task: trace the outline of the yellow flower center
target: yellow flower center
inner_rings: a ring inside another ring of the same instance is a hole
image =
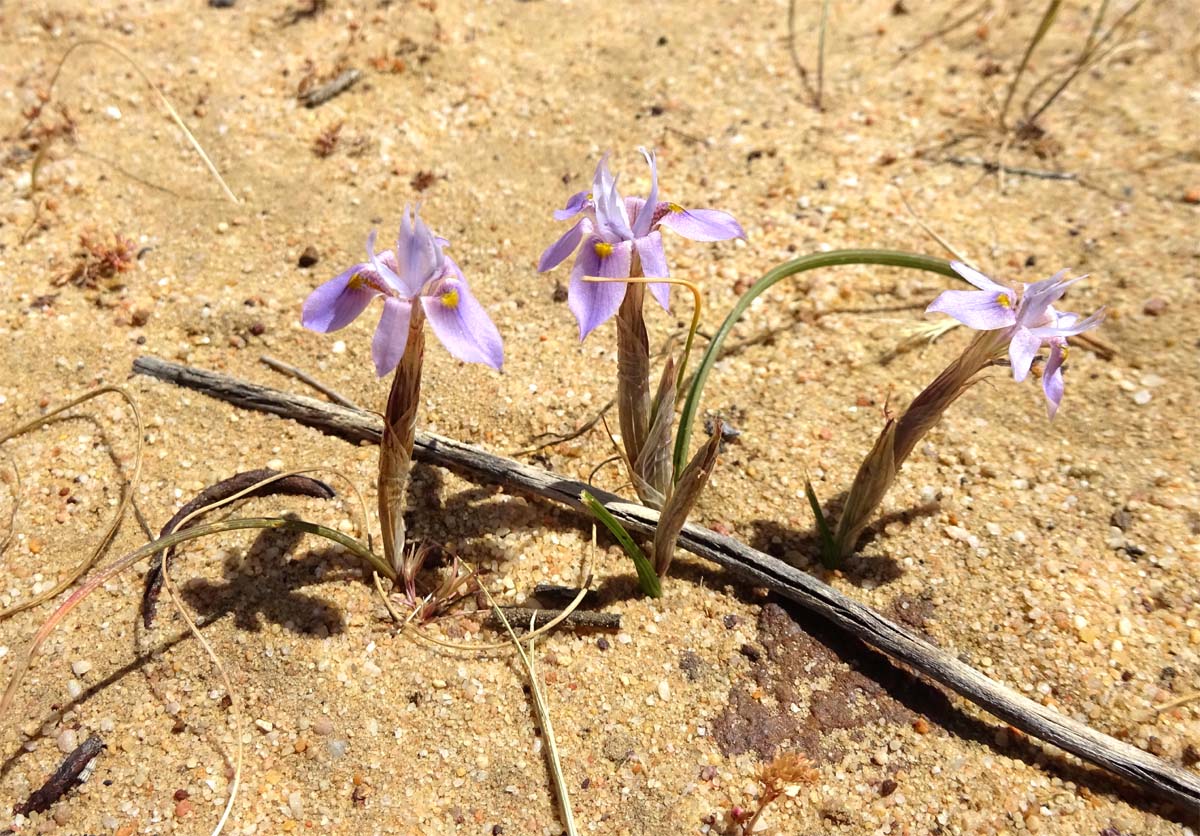
[[[351,290],[360,290],[366,287],[366,281],[361,274],[357,273],[350,278],[347,287]]]
[[[452,288],[440,294],[440,301],[443,306],[452,310],[458,307],[460,300],[460,295],[457,289]]]
[[[674,213],[680,213],[684,212],[684,208],[680,205],[672,202],[667,204],[667,208],[669,212]]]
[[[603,241],[599,241],[594,244],[594,252],[601,258],[607,258],[614,252],[614,245]]]
[[[996,300],[1002,307],[1007,308],[1012,308],[1012,300],[1008,294],[1000,294]]]

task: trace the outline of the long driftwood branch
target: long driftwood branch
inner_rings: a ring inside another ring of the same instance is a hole
[[[747,583],[767,588],[834,623],[839,628],[950,689],[1018,729],[1054,745],[1153,794],[1182,805],[1187,816],[1200,809],[1200,776],[1176,767],[1140,749],[1106,735],[1027,698],[989,678],[950,654],[802,571],[737,541],[694,524],[687,524],[679,538],[679,547],[716,563]],[[592,487],[448,438],[420,432],[416,439],[415,458],[458,472],[474,481],[498,484],[583,510],[580,494],[585,488],[598,498],[625,527],[652,535],[658,513]],[[382,421],[373,414],[267,388],[220,374],[164,361],[154,357],[142,357],[134,361],[135,372],[197,390],[240,407],[276,414],[354,442],[379,442]]]

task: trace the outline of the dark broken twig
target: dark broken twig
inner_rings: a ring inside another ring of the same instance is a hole
[[[929,641],[799,569],[730,538],[694,524],[684,525],[678,546],[718,564],[748,584],[766,588],[820,616],[870,646],[943,685],[1021,731],[1060,748],[1105,771],[1121,777],[1149,793],[1194,811],[1200,803],[1200,777],[1036,702],[985,675]],[[418,460],[447,468],[478,482],[492,483],[584,510],[581,494],[588,490],[626,529],[652,536],[658,521],[658,512],[580,482],[491,453],[453,439],[419,432],[413,453]],[[379,441],[383,423],[378,416],[271,389],[220,374],[147,356],[134,360],[133,371],[200,391],[240,407],[277,414],[357,443]]]
[[[941,161],[962,167],[969,166],[978,166],[990,173],[1002,172],[1006,174],[1052,180],[1077,182],[1080,178],[1076,173],[1050,170],[1031,169],[1011,166],[994,161],[976,157],[956,156],[943,157]]]
[[[26,801],[13,807],[13,814],[27,815],[46,811],[63,796],[77,781],[86,768],[105,746],[99,735],[91,735],[64,758],[61,764],[39,789],[30,794]]]
[[[351,68],[342,72],[330,81],[307,90],[300,94],[298,98],[305,107],[312,109],[324,104],[352,87],[363,76],[359,70]]]
[[[573,610],[559,624],[568,627],[594,629],[617,630],[621,629],[621,617],[619,613],[583,610]],[[563,614],[563,610],[511,606],[499,607],[509,621],[519,626],[533,623],[534,627],[541,627]],[[487,622],[490,626],[503,626],[494,613],[490,613]]]

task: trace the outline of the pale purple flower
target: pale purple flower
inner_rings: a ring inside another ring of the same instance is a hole
[[[951,262],[951,268],[979,290],[970,291],[946,290],[929,305],[926,311],[944,313],[973,329],[985,331],[1002,331],[1002,340],[1008,343],[1008,354],[1014,378],[1019,383],[1027,377],[1036,354],[1043,344],[1049,346],[1049,356],[1043,371],[1042,382],[1050,417],[1056,413],[1064,392],[1062,369],[1067,350],[1067,338],[1097,327],[1105,317],[1103,308],[1083,320],[1076,314],[1057,311],[1052,305],[1064,295],[1068,287],[1084,277],[1066,280],[1064,270],[1047,279],[1023,286],[1020,293],[1000,284],[961,262]]]
[[[338,330],[353,321],[376,296],[384,299],[382,315],[372,343],[372,355],[378,376],[383,376],[395,368],[403,357],[416,299],[439,340],[455,358],[467,362],[478,362],[499,369],[503,360],[502,340],[494,324],[471,292],[459,266],[442,251],[449,242],[433,234],[415,211],[412,218],[406,205],[395,249],[376,254],[374,250],[376,235],[373,230],[367,238],[368,260],[352,267],[315,289],[303,304],[302,321],[304,327],[323,333]]]
[[[650,278],[669,278],[669,273],[659,228],[666,228],[692,240],[707,242],[745,237],[744,231],[732,216],[722,211],[709,209],[687,210],[678,204],[659,201],[656,158],[652,152],[639,148],[651,169],[651,187],[647,198],[622,198],[617,189],[616,179],[607,168],[607,153],[597,165],[591,189],[572,196],[563,209],[554,211],[555,220],[577,219],[574,225],[543,253],[538,266],[539,272],[550,271],[574,252],[576,256],[569,281],[568,306],[579,322],[581,339],[617,312],[625,295],[626,282],[588,282],[584,277],[623,279],[631,277],[634,255],[638,257],[642,276]],[[668,309],[670,284],[653,282],[648,289],[664,309]]]

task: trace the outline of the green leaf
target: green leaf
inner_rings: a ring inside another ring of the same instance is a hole
[[[610,532],[634,562],[641,589],[650,597],[659,599],[662,595],[661,582],[650,561],[617,519],[593,496],[588,491],[583,491],[580,496],[582,501],[592,513]]]
[[[835,569],[840,565],[840,556],[832,532],[811,482],[806,475],[805,482],[805,492],[811,508],[814,514],[821,547],[821,562],[826,568]]]
[[[673,458],[673,471],[681,475],[687,463],[692,427],[699,411],[701,396],[709,374],[719,355],[724,342],[741,317],[757,297],[783,279],[806,271],[831,266],[860,264],[889,266],[928,271],[957,279],[961,278],[951,268],[949,262],[944,259],[897,251],[866,249],[848,249],[808,255],[783,263],[766,274],[739,299],[710,342],[701,360],[681,411]]]

